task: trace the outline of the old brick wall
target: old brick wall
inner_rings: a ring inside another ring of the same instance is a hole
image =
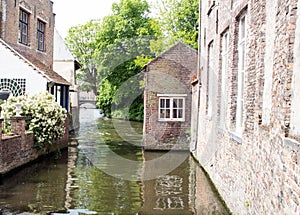
[[[293,73],[294,51],[297,5],[297,0],[288,0],[267,2],[266,0],[238,0],[232,1],[226,0],[217,2],[217,6],[210,7],[207,1],[202,1],[201,34],[201,82],[198,135],[197,146],[193,153],[209,174],[224,199],[234,214],[299,214],[299,187],[299,146],[298,137],[290,136],[289,130],[293,87],[292,82]],[[247,53],[246,60],[243,121],[242,135],[238,136],[235,132],[235,122],[237,87],[238,52],[237,48],[238,34],[238,19],[243,13],[247,13]],[[226,73],[226,124],[225,129],[220,128],[219,116],[220,112],[220,96],[221,64],[221,55],[222,33],[228,29],[229,37],[228,66]],[[208,46],[211,42],[215,43],[211,59],[214,66],[212,73],[214,88],[213,112],[212,117],[206,117],[206,103]],[[270,111],[266,113],[269,107]]]
[[[2,20],[3,24],[2,35],[1,34],[2,39],[14,48],[32,60],[37,59],[48,67],[52,69],[53,61],[53,43],[54,33],[55,17],[53,13],[53,2],[49,0],[28,0],[22,1],[18,0],[14,1],[6,0],[2,0],[5,8],[5,15],[6,19]],[[29,13],[29,45],[24,45],[18,42],[19,18],[19,14],[20,8],[26,9]],[[45,22],[45,51],[37,51],[37,21],[38,19]]]
[[[182,44],[180,44],[176,46],[176,45],[166,52],[152,61],[146,68],[145,77],[145,86],[144,101],[145,105],[144,128],[144,147],[147,149],[161,149],[168,150],[172,148],[175,149],[181,149],[188,150],[189,148],[190,131],[191,121],[191,84],[192,77],[196,70],[196,58],[197,54],[196,51]],[[158,113],[159,99],[158,94],[185,94],[185,122],[177,121],[162,122],[158,120]]]
[[[11,122],[13,135],[4,135],[0,132],[0,175],[5,174],[13,170],[34,160],[41,156],[57,150],[64,148],[68,146],[68,131],[69,119],[67,118],[65,122],[66,129],[63,137],[57,141],[55,141],[50,145],[47,148],[41,149],[36,148],[34,142],[34,137],[33,133],[27,133],[25,130],[25,117],[12,117]],[[2,130],[2,118],[0,121],[0,131]]]

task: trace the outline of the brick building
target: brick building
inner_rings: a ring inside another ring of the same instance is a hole
[[[198,82],[194,87],[197,101],[193,102],[192,112],[196,113],[192,118],[192,139],[190,149],[208,173],[231,210],[235,214],[300,214],[300,166],[299,162],[300,140],[300,44],[300,10],[300,1],[294,0],[276,0],[272,1],[262,0],[255,1],[245,0],[230,0],[216,1],[206,0],[201,2],[201,32]]]
[[[153,60],[144,67],[143,71],[145,74],[145,81],[144,102],[145,106],[144,113],[144,148],[147,149],[159,150],[182,149],[188,150],[191,118],[191,81],[194,73],[196,75],[197,61],[197,51],[181,42],[179,42],[168,50]]]
[[[0,90],[10,91],[15,96],[25,94],[23,93],[31,94],[47,90],[55,96],[58,103],[59,103],[69,111],[69,87],[70,83],[57,73],[53,71],[53,48],[54,34],[55,16],[53,13],[53,2],[50,0],[27,0],[23,1],[17,0],[13,1],[7,0],[0,0],[0,46],[1,50],[0,73]]]

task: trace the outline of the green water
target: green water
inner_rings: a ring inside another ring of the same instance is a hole
[[[57,155],[47,157],[2,179],[0,186],[0,214],[114,214],[224,214],[228,214],[201,169],[187,152],[144,152],[140,146],[142,138],[142,123],[119,121],[115,121],[100,119],[97,110],[82,109],[81,114],[81,125],[79,133],[72,142],[78,143],[78,147],[70,147],[61,153],[60,159],[56,159]]]

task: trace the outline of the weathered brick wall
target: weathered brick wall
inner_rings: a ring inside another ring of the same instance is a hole
[[[144,97],[145,101],[144,132],[144,147],[147,149],[161,149],[168,150],[172,148],[177,149],[182,149],[189,150],[189,145],[191,118],[191,84],[192,77],[196,70],[196,58],[197,54],[196,51],[182,44],[180,44],[175,46],[160,56],[155,59],[146,67],[145,80],[145,92]],[[158,120],[158,113],[159,99],[158,94],[186,94],[185,99],[185,121],[183,122],[176,121],[162,122]]]
[[[200,95],[199,122],[197,148],[193,153],[209,174],[224,199],[234,214],[299,214],[300,210],[299,203],[300,186],[299,179],[299,146],[298,137],[290,136],[289,130],[291,111],[293,70],[298,71],[293,65],[297,4],[297,0],[272,1],[273,7],[268,7],[268,0],[242,0],[226,1],[218,1],[218,6],[213,8],[210,12],[206,1],[202,2],[202,15],[201,20],[202,24],[201,55],[201,78],[202,86]],[[238,53],[237,49],[238,25],[237,21],[240,15],[247,11],[247,22],[248,26],[247,35],[247,52],[245,78],[244,105],[244,119],[242,136],[238,138],[234,133],[235,123],[237,84]],[[221,62],[220,58],[222,34],[228,28],[229,36],[228,68],[226,72],[226,97],[227,101],[225,129],[219,129],[219,112],[220,88]],[[213,102],[213,115],[210,119],[206,115],[206,81],[208,44],[212,41],[214,42],[213,58],[214,70],[214,82],[216,96]],[[264,105],[270,105],[271,110],[269,114],[270,120],[265,120]],[[271,77],[270,89],[265,89],[266,77]],[[274,35],[270,34],[272,26],[274,26]],[[270,90],[270,95],[264,94],[265,90]]]
[[[32,60],[33,59],[37,59],[44,64],[49,68],[52,68],[53,62],[53,45],[54,31],[55,17],[53,13],[53,5],[52,1],[48,0],[28,0],[22,1],[18,0],[14,1],[7,0],[3,0],[3,7],[5,7],[5,19],[1,21],[3,22],[3,27],[2,31],[1,38],[17,50]],[[29,11],[30,11],[29,18],[29,46],[18,43],[19,17],[20,6],[22,7]],[[37,49],[37,20],[39,19],[46,22],[45,29],[45,52],[39,51]]]
[[[69,118],[66,119],[65,124],[66,128],[64,136],[56,142],[54,142],[45,149],[40,150],[35,147],[34,141],[34,137],[33,133],[29,133],[25,132],[25,117],[12,117],[11,122],[13,135],[2,135],[1,131],[0,133],[0,175],[5,174],[12,170],[30,162],[45,154],[67,147],[68,143],[68,132]],[[2,130],[2,118],[0,121],[0,131]]]

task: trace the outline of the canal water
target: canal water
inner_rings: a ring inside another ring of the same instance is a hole
[[[42,159],[0,180],[0,214],[51,214],[55,215],[64,214],[98,214],[133,215],[142,214],[146,215],[165,214],[179,215],[190,214],[227,214],[227,211],[202,170],[190,155],[186,152],[144,152],[140,146],[142,135],[142,123],[113,120],[101,118],[98,110],[90,109],[82,109],[80,115],[80,133],[69,141],[73,146],[65,150]]]

